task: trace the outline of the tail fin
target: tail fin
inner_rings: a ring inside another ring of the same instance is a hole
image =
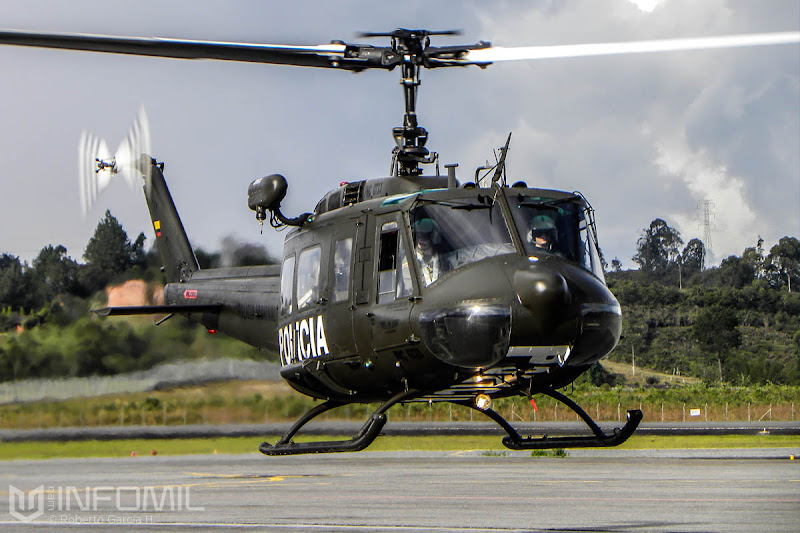
[[[144,191],[156,236],[156,241],[168,282],[186,281],[191,278],[192,273],[200,269],[169,191],[163,175],[163,165],[156,164],[156,160],[142,153],[138,166],[145,180]]]

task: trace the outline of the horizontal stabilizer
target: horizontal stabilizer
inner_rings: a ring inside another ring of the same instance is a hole
[[[188,305],[163,305],[141,306],[108,307],[91,310],[101,316],[140,315],[164,314],[187,313],[219,312],[222,308],[222,304],[192,304]]]

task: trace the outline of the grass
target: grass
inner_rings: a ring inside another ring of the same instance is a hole
[[[530,454],[532,458],[533,457],[551,457],[564,458],[569,456],[569,452],[562,448],[557,448],[555,449],[540,449],[532,450]]]
[[[167,390],[108,395],[59,401],[46,401],[0,405],[0,429],[26,429],[64,427],[254,423],[295,420],[317,403],[291,389],[285,382],[251,381],[229,381],[171,388]],[[732,387],[705,387],[698,385],[670,388],[592,387],[584,384],[566,390],[596,421],[607,422],[624,419],[625,409],[642,408],[646,421],[739,420],[796,420],[800,413],[800,387],[774,386]],[[556,401],[539,394],[536,398],[539,412],[534,412],[526,397],[502,398],[493,402],[493,408],[510,421],[578,420],[576,415]],[[467,421],[483,418],[467,407],[439,404],[414,403],[394,406],[389,413],[392,421]],[[322,420],[333,419],[364,420],[378,405],[347,405],[322,415]],[[702,408],[702,417],[694,419],[690,418],[691,408]],[[637,369],[637,377],[643,376],[643,371]]]
[[[685,376],[676,376],[671,374],[660,372],[646,368],[636,367],[635,373],[630,364],[612,361],[607,359],[602,361],[601,365],[611,372],[623,375],[626,384],[636,386],[646,386],[648,378],[655,379],[657,383],[675,385],[695,385],[703,382],[700,378]]]
[[[237,454],[257,452],[259,444],[264,440],[272,442],[278,439],[275,435],[264,438],[242,437],[203,439],[142,439],[99,441],[35,442],[11,442],[0,445],[0,460],[105,457],[130,457],[134,451],[138,457],[149,455],[154,451],[160,455],[212,454],[216,453]],[[787,447],[800,449],[800,437],[781,435],[730,435],[721,436],[634,436],[619,448],[626,449],[677,449]],[[508,453],[503,446],[499,436],[467,436],[455,438],[451,436],[384,436],[379,438],[369,447],[367,451],[453,451],[482,450],[484,456],[504,456]],[[329,440],[341,437],[315,436],[296,440]],[[543,456],[562,457],[555,451],[547,451]]]

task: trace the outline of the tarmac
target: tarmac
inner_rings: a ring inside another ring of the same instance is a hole
[[[525,532],[562,531],[585,532],[672,531],[689,532],[797,531],[800,520],[800,461],[789,458],[800,451],[800,441],[796,449],[698,450],[571,450],[566,458],[533,457],[520,451],[491,456],[479,451],[449,452],[367,452],[302,456],[265,457],[260,454],[176,456],[6,461],[0,468],[0,531],[72,529],[95,531],[236,530],[340,532],[469,532],[482,531]]]
[[[0,442],[133,439],[131,438],[157,438],[162,439],[179,438],[248,437],[283,434],[292,424],[287,422],[266,424],[115,426],[91,427],[74,427],[16,430],[0,430]],[[752,435],[757,434],[800,435],[800,421],[714,422],[643,422],[637,430],[635,435]],[[505,435],[501,428],[492,422],[390,422],[382,430],[387,435]],[[583,422],[539,422],[535,423],[516,423],[515,426],[522,435],[537,435],[592,434]],[[362,422],[316,420],[310,423],[301,430],[300,434],[319,435],[353,435],[362,427]],[[600,422],[600,426],[607,432],[622,426],[622,422]]]

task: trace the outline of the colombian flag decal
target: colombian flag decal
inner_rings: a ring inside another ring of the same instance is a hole
[[[155,220],[154,223],[154,227],[156,234],[157,237],[161,237],[161,227],[160,220]]]

